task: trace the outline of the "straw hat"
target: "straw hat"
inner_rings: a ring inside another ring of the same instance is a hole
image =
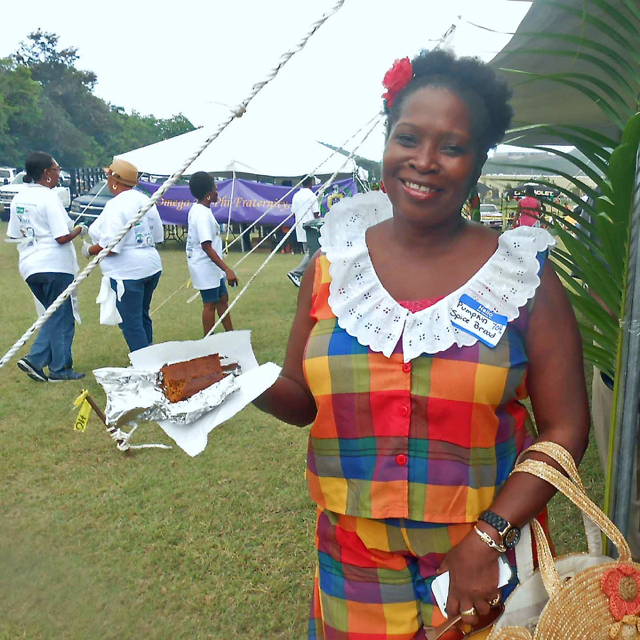
[[[121,159],[114,159],[110,166],[104,168],[105,173],[125,185],[133,187],[138,183],[138,171],[136,166],[129,162]]]

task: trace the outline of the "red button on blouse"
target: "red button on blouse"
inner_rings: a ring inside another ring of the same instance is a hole
[[[410,410],[408,406],[404,406],[404,405],[399,408],[399,414],[402,416],[408,416],[410,412]]]
[[[398,454],[396,457],[396,462],[398,466],[405,466],[408,460],[407,456],[403,454]]]
[[[412,368],[412,367],[411,363],[403,363],[402,367],[402,371],[406,373],[407,373],[411,372]]]

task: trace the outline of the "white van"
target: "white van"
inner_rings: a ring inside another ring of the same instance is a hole
[[[16,176],[18,172],[17,169],[10,167],[0,167],[0,186],[8,185]]]
[[[0,187],[0,205],[4,206],[4,218],[8,219],[10,205],[13,199],[23,184],[23,179],[26,174],[24,171],[20,171],[13,179],[10,183]],[[57,194],[66,210],[69,210],[71,199],[69,187],[58,186],[53,189]]]

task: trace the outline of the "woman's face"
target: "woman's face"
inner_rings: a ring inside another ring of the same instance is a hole
[[[46,186],[50,188],[54,188],[58,185],[60,176],[61,168],[54,158],[52,166],[45,170],[46,182]]]
[[[385,189],[393,205],[395,217],[399,216],[414,224],[431,226],[440,224],[458,215],[471,187],[478,179],[481,167],[477,145],[472,133],[469,107],[455,92],[446,88],[426,87],[416,91],[406,99],[398,120],[390,132],[383,156],[383,178]]]

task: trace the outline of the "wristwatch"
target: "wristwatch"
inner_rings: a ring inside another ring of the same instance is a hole
[[[502,545],[508,549],[514,548],[519,542],[521,535],[521,530],[517,526],[513,525],[508,521],[492,511],[486,510],[479,516],[478,520],[482,520],[496,529],[501,539]]]

